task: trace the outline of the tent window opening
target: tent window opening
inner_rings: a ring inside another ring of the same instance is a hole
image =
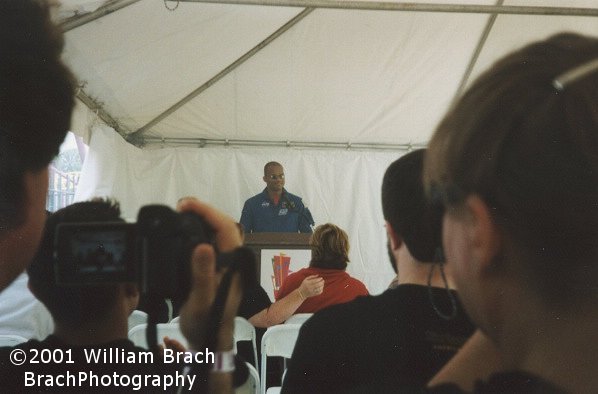
[[[88,147],[81,138],[69,132],[60,148],[60,153],[52,162],[49,167],[49,184],[46,202],[46,209],[51,212],[54,212],[73,203],[74,197],[79,181],[82,167]]]

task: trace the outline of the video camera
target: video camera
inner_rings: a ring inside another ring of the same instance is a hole
[[[54,271],[57,284],[73,286],[128,282],[136,282],[139,286],[141,293],[161,298],[186,299],[190,289],[190,262],[191,254],[195,246],[201,243],[213,243],[214,231],[199,215],[189,212],[178,213],[164,205],[149,205],[141,208],[138,214],[137,223],[115,222],[75,223],[62,223],[57,227],[54,252]],[[230,259],[217,258],[218,269],[224,268]]]

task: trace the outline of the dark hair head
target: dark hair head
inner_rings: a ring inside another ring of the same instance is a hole
[[[106,222],[123,221],[120,217],[120,210],[117,202],[105,200],[95,200],[93,201],[76,203],[51,214],[47,219],[42,239],[37,253],[27,270],[29,275],[30,285],[35,295],[48,309],[55,320],[71,325],[92,322],[101,321],[109,317],[108,314],[117,301],[118,291],[118,285],[84,286],[85,287],[60,286],[55,284],[54,257],[54,243],[57,227],[60,223],[77,222]]]
[[[24,189],[23,176],[26,171],[39,171],[48,165],[54,156],[58,154],[59,147],[69,129],[72,109],[74,104],[74,80],[70,72],[60,59],[63,43],[62,33],[50,20],[48,7],[45,2],[30,0],[1,0],[0,6],[0,233],[20,225],[24,219],[22,205]]]
[[[268,168],[272,166],[277,166],[284,167],[279,163],[274,161],[270,161],[264,165],[264,175],[266,175],[267,171]]]
[[[559,34],[544,41],[531,44],[501,59],[476,81],[441,122],[430,144],[426,162],[426,183],[432,192],[441,196],[448,207],[458,208],[467,195],[478,194],[488,205],[495,221],[502,230],[505,240],[516,255],[503,257],[517,262],[524,275],[533,279],[528,281],[548,301],[565,301],[595,292],[598,268],[598,69],[568,84],[561,90],[554,86],[555,79],[567,72],[598,57],[598,39],[572,34]]]
[[[326,269],[334,269],[345,270],[349,259],[348,255],[350,246],[347,234],[339,227],[331,223],[327,223],[316,227],[310,239],[310,244],[312,251],[312,259],[310,263],[310,267]]]
[[[419,149],[404,155],[389,166],[384,176],[382,186],[382,206],[384,219],[391,225],[393,229],[404,241],[411,255],[421,262],[431,262],[435,260],[435,255],[441,244],[441,214],[434,211],[427,201],[422,181],[423,166],[425,150]]]

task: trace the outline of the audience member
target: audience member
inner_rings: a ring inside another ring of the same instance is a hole
[[[443,223],[443,244],[463,304],[474,322],[497,349],[504,362],[503,370],[476,384],[467,381],[462,387],[474,387],[475,393],[589,393],[598,391],[598,311],[596,307],[598,290],[598,39],[574,34],[559,34],[546,40],[531,44],[504,57],[478,78],[441,122],[432,139],[426,159],[425,181],[430,193],[441,201],[446,210]],[[437,387],[436,392],[456,392],[456,387]],[[483,354],[472,363],[485,364]],[[460,367],[467,368],[472,364],[466,362]],[[455,382],[462,383],[458,373]]]
[[[312,257],[309,266],[289,275],[283,282],[278,294],[278,300],[299,289],[299,296],[305,300],[294,313],[314,313],[329,306],[351,301],[359,296],[369,294],[364,284],[360,281],[352,277],[345,271],[349,260],[349,242],[347,234],[340,228],[333,224],[327,223],[316,228],[310,239],[310,244],[312,251]],[[304,281],[318,277],[322,278],[319,290],[322,294],[309,298],[309,294],[303,294],[301,288]]]
[[[269,297],[263,287],[257,283],[252,289],[245,289],[244,294],[239,307],[238,315],[245,318],[256,327],[261,328],[266,328],[283,322],[288,319],[303,302],[307,298],[321,294],[323,286],[323,280],[316,276],[305,279],[295,291],[290,292],[287,296],[272,303]],[[238,228],[243,240],[245,234],[243,225],[238,223]]]
[[[93,201],[73,204],[56,212],[48,218],[39,249],[28,268],[30,288],[35,295],[50,311],[55,325],[54,333],[41,341],[32,340],[12,348],[0,348],[0,363],[2,372],[0,382],[3,389],[13,392],[21,391],[25,385],[24,373],[34,374],[35,387],[40,388],[36,380],[39,375],[57,377],[69,373],[75,375],[92,372],[99,376],[118,374],[131,377],[137,374],[153,374],[161,379],[166,375],[175,376],[179,364],[162,364],[160,360],[147,361],[147,350],[136,347],[127,339],[128,317],[138,304],[139,292],[135,283],[128,283],[73,286],[75,285],[58,285],[54,258],[56,231],[58,224],[72,222],[121,222],[118,204],[107,201]],[[64,362],[34,363],[15,366],[9,362],[9,354],[15,349],[22,349],[27,356],[48,349],[50,354],[68,355],[69,359]],[[105,388],[94,386],[91,378],[81,384],[62,387],[51,383],[47,389],[51,391],[94,391]],[[100,355],[99,362],[90,362],[85,356],[93,353]],[[130,391],[134,386],[122,385],[120,391]],[[119,379],[111,384],[113,390],[117,389]],[[186,381],[183,387],[192,388],[190,381]],[[154,391],[163,391],[161,385]],[[143,386],[144,392],[152,388]],[[108,360],[103,359],[104,355],[109,355]]]
[[[61,33],[49,22],[47,8],[34,1],[7,0],[0,2],[0,103],[0,289],[5,288],[23,271],[36,251],[45,220],[45,201],[48,185],[48,164],[58,154],[60,145],[69,129],[71,113],[74,103],[74,87],[72,75],[59,59],[63,43]]]
[[[58,227],[61,223],[124,222],[120,217],[120,211],[117,203],[103,200],[95,200],[71,205],[56,212],[48,218],[39,249],[28,269],[30,279],[29,285],[35,296],[49,309],[55,324],[54,333],[41,341],[33,340],[11,348],[0,348],[0,383],[4,389],[14,392],[22,390],[27,380],[22,377],[31,374],[30,382],[34,392],[40,388],[39,376],[44,376],[41,381],[53,380],[44,391],[105,391],[104,385],[94,383],[93,374],[102,382],[108,381],[112,391],[128,392],[137,390],[162,392],[165,388],[174,391],[174,387],[182,388],[186,391],[199,391],[200,385],[193,374],[183,378],[182,362],[175,362],[172,353],[166,363],[160,357],[134,345],[127,337],[128,317],[138,304],[139,292],[136,283],[119,283],[74,285],[58,283],[55,241]],[[45,349],[50,354],[68,355],[68,360],[39,363],[28,363],[21,366],[9,362],[9,355],[16,349],[24,351],[26,355],[42,354]],[[135,375],[151,377],[156,383],[147,384],[145,378],[135,381],[130,379]],[[206,363],[214,362],[215,355],[206,352]],[[80,380],[79,373],[87,374],[86,380]],[[59,378],[70,374],[73,378]]]
[[[16,278],[13,283],[0,293],[0,334],[5,335],[18,335],[28,339],[42,339],[52,333],[54,328],[52,317],[45,306],[33,295],[28,287],[28,275],[24,272]]]
[[[292,232],[311,233],[314,222],[309,210],[303,203],[300,197],[290,193],[284,188],[285,180],[284,170],[281,164],[277,162],[268,162],[264,167],[264,173],[263,180],[266,184],[266,188],[260,193],[245,201],[240,221],[247,233],[270,232]]]
[[[456,299],[456,292],[445,288],[447,284],[441,270],[435,270],[431,263],[440,244],[439,234],[440,222],[431,212],[425,198],[422,180],[424,150],[417,150],[402,157],[390,165],[385,174],[382,187],[382,204],[389,243],[390,256],[399,274],[399,286],[378,296],[360,297],[352,302],[331,307],[317,313],[302,326],[283,386],[284,393],[346,392],[362,386],[365,392],[379,392],[396,391],[406,386],[423,386],[449,359],[475,330]],[[385,387],[387,391],[375,391],[378,386]]]
[[[48,3],[42,0],[1,0],[0,5],[0,108],[0,290],[6,288],[24,269],[36,252],[45,222],[45,202],[48,186],[48,164],[58,153],[59,147],[70,127],[71,114],[74,103],[74,79],[60,59],[63,43],[62,33],[50,21]],[[192,258],[191,293],[181,312],[181,327],[193,350],[203,350],[206,339],[206,328],[220,279],[226,272],[215,272],[215,255],[212,245],[200,245],[194,251]],[[212,373],[201,375],[199,379],[208,380],[210,391],[227,392],[232,386],[232,374],[228,371],[233,359],[232,348],[234,321],[241,293],[241,284],[238,274],[233,274],[231,287],[224,303],[224,313],[217,327],[217,338],[214,350],[217,360]],[[196,200],[187,200],[178,205],[181,211],[192,211],[204,218],[216,233],[216,244],[220,251],[229,252],[241,246],[241,241],[230,218]],[[193,374],[196,368],[194,364],[189,373]]]
[[[323,279],[317,276],[310,276],[302,281],[299,287],[274,303],[273,304],[264,288],[257,282],[254,287],[244,290],[243,296],[238,309],[238,315],[248,320],[256,329],[258,350],[261,342],[261,338],[265,332],[265,328],[282,323],[295,313],[298,307],[300,307],[306,298],[312,297],[321,294],[323,287]],[[242,342],[238,344],[238,353],[248,361],[253,359],[253,350],[251,345],[247,342]],[[243,238],[244,236],[243,225],[238,224],[238,228]]]

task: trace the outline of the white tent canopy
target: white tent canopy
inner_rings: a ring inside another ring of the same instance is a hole
[[[285,165],[288,189],[304,198],[319,224],[331,221],[348,230],[352,243],[350,273],[363,280],[373,293],[381,291],[392,277],[385,250],[385,238],[379,200],[380,180],[387,165],[411,147],[425,145],[439,120],[464,86],[500,56],[524,44],[565,30],[598,36],[598,3],[594,0],[503,0],[392,2],[314,1],[244,1],[272,5],[228,4],[187,1],[126,0],[122,1],[64,0],[59,14],[66,32],[65,59],[81,82],[80,103],[73,124],[74,131],[90,141],[90,151],[77,197],[82,200],[94,195],[113,195],[121,201],[125,215],[133,218],[141,205],[152,202],[174,204],[180,195],[195,194],[238,218],[244,200],[262,189],[261,173],[264,162],[276,159]],[[142,148],[125,142],[118,133]]]

